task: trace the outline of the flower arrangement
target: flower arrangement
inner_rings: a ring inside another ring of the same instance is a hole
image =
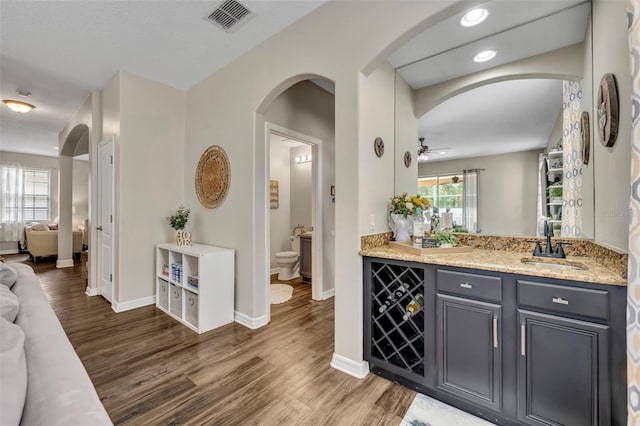
[[[392,198],[389,204],[389,212],[393,214],[402,214],[405,218],[416,213],[416,208],[420,208],[424,211],[430,208],[430,201],[425,197],[420,197],[420,195],[410,196],[405,192]]]
[[[443,232],[435,235],[435,238],[437,241],[438,246],[446,245],[450,245],[453,246],[457,245],[458,241],[456,236],[448,232]]]
[[[176,230],[183,230],[187,223],[191,209],[185,208],[182,204],[177,211],[175,215],[167,216],[167,220],[172,228]]]

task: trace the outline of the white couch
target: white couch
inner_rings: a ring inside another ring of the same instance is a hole
[[[41,228],[26,226],[25,229],[27,245],[27,249],[35,261],[37,257],[57,256],[58,252],[58,230],[43,229],[48,226],[43,224]],[[74,254],[81,253],[83,245],[83,235],[82,231],[73,231],[73,244],[72,246]]]
[[[23,426],[39,425],[56,426],[83,425],[99,426],[112,424],[81,361],[74,350],[47,299],[33,270],[27,265],[10,264],[18,273],[16,284],[10,289],[19,299],[19,310],[14,322],[25,334],[24,345],[26,362],[27,382],[26,398],[20,422]],[[6,384],[0,383],[0,394],[8,395],[11,390],[5,388]]]

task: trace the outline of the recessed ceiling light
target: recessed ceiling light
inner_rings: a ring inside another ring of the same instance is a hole
[[[2,101],[8,108],[15,112],[20,113],[26,113],[30,111],[35,108],[35,106],[31,104],[25,102],[8,99],[6,99]]]
[[[440,155],[444,155],[447,153],[445,152],[439,152]]]
[[[479,53],[474,56],[473,60],[476,62],[484,62],[488,61],[492,59],[496,56],[497,52],[493,50],[487,50]]]
[[[460,21],[460,25],[464,27],[471,27],[479,24],[483,22],[487,18],[489,13],[487,9],[483,8],[477,8],[469,11],[462,17]]]
[[[56,146],[57,147],[53,147],[54,150],[58,150],[60,148]]]

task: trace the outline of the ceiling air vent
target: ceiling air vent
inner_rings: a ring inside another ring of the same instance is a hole
[[[226,31],[230,31],[235,28],[238,23],[253,13],[245,6],[237,0],[226,0],[209,15],[207,19],[219,26]]]

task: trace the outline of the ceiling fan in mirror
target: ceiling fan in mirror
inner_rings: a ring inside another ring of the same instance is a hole
[[[437,154],[442,155],[447,154],[443,151],[451,149],[450,147],[440,148],[436,148],[430,149],[428,145],[424,145],[425,138],[420,136],[419,140],[418,151],[418,161],[421,162],[425,161],[429,159],[429,155],[437,153]]]

